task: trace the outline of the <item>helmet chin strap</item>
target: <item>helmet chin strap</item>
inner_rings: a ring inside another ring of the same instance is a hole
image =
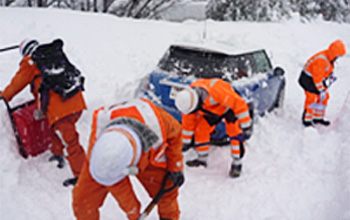
[[[131,166],[129,167],[125,169],[124,169],[122,173],[126,175],[137,175],[139,171],[138,167],[136,166]]]
[[[198,101],[197,105],[189,114],[193,113],[201,109],[202,109],[202,105],[204,101],[208,96],[208,92],[204,89],[198,87],[194,87],[193,89],[198,95]]]

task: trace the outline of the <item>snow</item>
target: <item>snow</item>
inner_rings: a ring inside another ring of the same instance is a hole
[[[350,25],[317,21],[310,23],[300,23],[297,19],[276,23],[220,22],[206,21],[205,41],[227,44],[238,51],[253,48],[265,48],[272,58],[273,64],[285,68],[287,80],[285,102],[283,109],[258,119],[253,136],[248,142],[247,150],[243,163],[243,172],[240,178],[232,179],[227,176],[231,159],[228,148],[222,147],[212,148],[210,155],[208,168],[185,168],[186,180],[180,191],[179,201],[182,220],[229,220],[233,219],[252,220],[308,220],[312,219],[325,220],[333,219],[342,220],[350,220],[350,81],[350,58],[349,53],[338,60],[334,71],[338,79],[330,89],[331,97],[326,115],[333,123],[330,128],[304,128],[300,122],[304,99],[304,93],[296,82],[303,64],[313,54],[328,47],[331,42],[337,39],[342,39],[350,51]],[[178,23],[126,19],[104,14],[97,14],[51,9],[0,8],[0,47],[15,45],[27,37],[36,37],[41,43],[50,42],[56,38],[62,38],[65,43],[64,48],[69,58],[82,72],[86,77],[86,89],[85,96],[88,107],[77,124],[81,142],[86,149],[89,135],[92,111],[98,107],[115,103],[132,97],[140,79],[153,69],[169,45],[179,42],[198,42],[203,41],[205,22],[189,21]],[[1,123],[0,132],[1,141],[0,168],[0,220],[25,220],[29,219],[42,220],[65,220],[74,219],[72,208],[71,188],[62,187],[62,180],[72,176],[68,167],[57,169],[55,164],[47,161],[51,153],[47,152],[34,158],[22,159],[16,149],[16,143],[4,104],[0,104]],[[1,89],[6,86],[17,69],[20,58],[18,51],[8,51],[0,54]],[[125,215],[110,195],[101,209],[101,220],[125,219]],[[133,179],[135,189],[144,209],[151,200],[137,181]],[[28,87],[9,104],[13,106],[32,98]],[[159,219],[155,209],[148,219]],[[185,159],[194,157],[194,151],[185,153]]]

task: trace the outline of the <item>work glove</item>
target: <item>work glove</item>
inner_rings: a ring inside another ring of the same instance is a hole
[[[328,78],[328,87],[330,87],[337,79],[337,77],[332,73]]]
[[[173,180],[174,185],[179,187],[183,184],[185,179],[183,173],[181,172],[169,172],[169,178],[172,182]]]
[[[324,91],[320,93],[320,101],[323,102],[321,101],[325,100],[327,92],[325,91]]]
[[[251,136],[253,132],[253,126],[252,126],[242,129],[242,132],[245,140],[248,140]]]

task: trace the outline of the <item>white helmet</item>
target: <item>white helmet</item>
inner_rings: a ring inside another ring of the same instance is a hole
[[[103,185],[109,186],[114,184],[118,182],[125,177],[128,173],[129,167],[135,167],[140,159],[141,153],[141,142],[139,138],[136,133],[129,128],[123,125],[112,125],[114,126],[107,127],[100,136],[93,147],[91,154],[89,169],[92,176],[97,182]]]
[[[33,39],[26,39],[22,41],[19,46],[20,53],[23,57],[32,52],[39,44],[37,40]]]
[[[178,93],[176,96],[175,100],[175,104],[176,106],[182,113],[187,114],[191,113],[194,109],[195,110],[198,104],[199,98],[197,93],[194,89],[190,88],[186,88]]]

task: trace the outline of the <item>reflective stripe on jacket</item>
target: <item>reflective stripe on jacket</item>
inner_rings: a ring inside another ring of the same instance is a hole
[[[92,148],[96,140],[100,134],[106,127],[109,124],[118,117],[128,117],[136,119],[154,131],[159,137],[158,141],[151,147],[150,152],[149,162],[156,167],[166,168],[171,171],[182,171],[183,167],[182,160],[183,156],[181,152],[182,145],[181,136],[181,125],[169,114],[149,101],[144,99],[136,99],[125,103],[114,105],[107,109],[102,107],[94,111],[93,115],[92,128],[89,145],[88,156],[90,158]]]
[[[304,82],[308,79],[307,78],[303,79],[304,89],[311,92],[322,92],[326,90],[326,88],[324,85],[324,80],[328,78],[328,77],[333,71],[333,66],[327,56],[327,50],[318,53],[313,56],[308,60],[304,66],[302,74],[306,74],[309,78],[311,77],[314,85]],[[314,91],[314,87],[316,87],[317,91]]]

